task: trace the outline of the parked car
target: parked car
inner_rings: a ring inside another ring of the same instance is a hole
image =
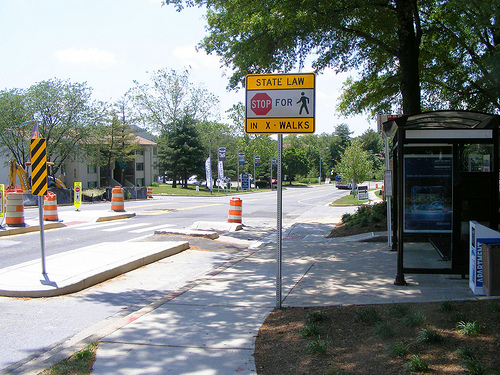
[[[192,175],[194,176],[189,177],[187,182],[188,184],[197,185],[201,185],[202,181],[198,179],[196,175]]]

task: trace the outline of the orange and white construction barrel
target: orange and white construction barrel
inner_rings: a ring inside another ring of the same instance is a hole
[[[233,223],[242,223],[242,202],[240,198],[231,198],[230,201],[229,213],[228,218],[228,222]]]
[[[7,190],[5,196],[5,221],[6,225],[12,226],[16,226],[20,227],[25,225],[24,220],[24,213],[23,194],[22,190]]]
[[[44,220],[49,221],[58,221],[57,204],[57,195],[53,192],[49,191],[44,197],[43,218]]]
[[[148,186],[147,189],[147,198],[153,198],[153,195],[152,186]]]
[[[112,190],[111,206],[111,210],[115,211],[116,212],[121,212],[125,211],[124,208],[124,193],[123,188],[119,186],[115,186]]]

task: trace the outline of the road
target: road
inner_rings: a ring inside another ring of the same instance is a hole
[[[217,243],[207,240],[203,243],[193,243],[191,249],[78,293],[54,298],[20,299],[0,297],[0,370],[0,374],[9,373],[6,368],[19,361],[25,361],[27,357],[38,354],[57,344],[107,325],[194,281],[205,275],[230,259],[235,252],[244,249],[237,245]],[[105,241],[109,242],[136,241],[140,247],[140,239],[153,236],[154,230],[165,228],[188,228],[194,221],[226,222],[230,197],[185,197],[175,196],[161,197],[155,196],[154,200],[125,202],[125,210],[137,213],[133,218],[100,223],[67,222],[67,227],[45,231],[46,251],[47,255],[71,250]],[[353,208],[331,207],[327,204],[348,192],[336,190],[331,184],[310,188],[289,188],[283,192],[283,223],[285,227],[297,222],[322,218],[341,217],[344,212],[353,212]],[[276,230],[276,191],[233,195],[242,198],[244,233],[247,239],[257,241],[264,233],[268,235]],[[0,268],[41,257],[39,232],[0,238]],[[109,202],[82,206],[82,210],[102,210]],[[27,209],[24,216],[28,219],[38,214],[37,209]],[[60,212],[74,209],[74,207],[57,207]]]

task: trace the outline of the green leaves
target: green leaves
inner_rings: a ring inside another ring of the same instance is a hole
[[[361,144],[358,140],[354,140],[351,145],[347,147],[335,169],[338,173],[342,174],[342,181],[349,181],[353,180],[356,183],[362,182],[370,179],[372,172],[373,164],[367,151],[362,150]]]

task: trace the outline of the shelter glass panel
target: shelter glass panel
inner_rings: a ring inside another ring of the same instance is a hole
[[[451,146],[421,147],[407,147],[404,156],[404,229],[405,233],[433,232],[452,233],[452,215],[453,159]]]

